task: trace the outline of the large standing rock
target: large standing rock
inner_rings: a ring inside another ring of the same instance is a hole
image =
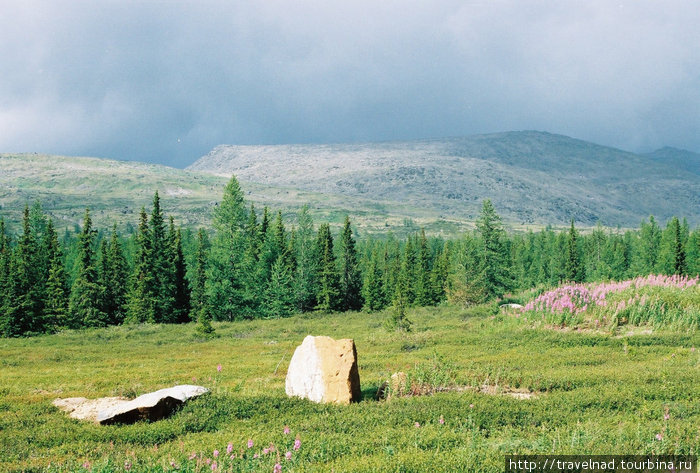
[[[102,424],[123,423],[132,423],[141,419],[157,420],[167,416],[177,407],[189,399],[196,397],[209,391],[205,388],[200,386],[186,385],[180,385],[142,395],[132,400],[121,398],[102,398],[94,399],[78,398],[56,399],[53,405],[69,413],[70,417],[82,420],[88,420]]]
[[[315,402],[347,404],[361,400],[361,392],[355,344],[352,339],[335,340],[329,337],[321,336],[316,337],[308,335],[296,349],[290,363],[286,379],[286,392],[288,396],[298,396]]]

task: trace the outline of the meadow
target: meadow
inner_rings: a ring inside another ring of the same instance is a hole
[[[387,331],[383,326],[388,313],[303,314],[284,319],[214,323],[217,337],[205,340],[196,336],[195,325],[127,325],[0,341],[0,471],[56,472],[73,471],[111,472],[200,471],[403,471],[502,471],[506,453],[600,454],[700,453],[700,333],[693,328],[607,326],[555,327],[540,318],[487,305],[468,308],[449,306],[408,310],[414,329],[408,333]],[[363,400],[350,406],[320,405],[285,397],[284,376],[294,349],[308,333],[356,340]],[[99,426],[70,419],[50,404],[57,397],[131,396],[177,384],[202,384],[212,392],[189,403],[166,420],[129,425]],[[431,395],[375,400],[376,389],[396,371],[406,371],[414,380],[436,388]]]

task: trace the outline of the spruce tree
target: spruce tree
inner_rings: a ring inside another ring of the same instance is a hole
[[[406,301],[409,306],[414,304],[416,300],[416,267],[417,259],[414,246],[413,238],[409,234],[404,247],[403,258],[401,262],[399,278],[403,278],[401,292]]]
[[[104,312],[108,315],[108,324],[121,324],[125,319],[128,307],[128,299],[129,289],[128,285],[129,277],[129,269],[118,234],[114,224],[109,243],[107,247],[105,271],[102,280],[105,287],[103,303],[104,305]]]
[[[687,274],[685,246],[683,240],[683,232],[679,219],[674,216],[668,223],[662,235],[662,247],[660,251],[659,264],[659,269],[665,274],[671,275],[674,274]]]
[[[407,296],[411,283],[411,259],[406,256],[410,253],[406,252],[401,266],[401,270],[397,278],[392,303],[392,309],[389,315],[387,322],[390,329],[405,331],[407,332],[411,330],[412,323],[407,317],[406,311],[410,304],[409,298]],[[411,243],[409,238],[406,247]]]
[[[265,314],[269,317],[286,317],[294,312],[294,303],[293,282],[290,269],[285,261],[284,254],[280,254],[277,259],[272,265],[270,278],[265,293],[264,306],[265,304]]]
[[[175,234],[174,225],[171,220],[169,234],[166,235],[165,223],[158,192],[156,190],[153,200],[153,205],[150,222],[150,229],[151,261],[149,266],[152,272],[151,276],[155,284],[154,290],[155,294],[154,323],[168,323],[175,322],[177,317],[175,313],[175,277],[174,256]]]
[[[174,299],[175,299],[173,308],[174,312],[173,321],[179,323],[185,323],[189,321],[190,305],[191,296],[188,282],[186,278],[187,270],[185,259],[182,246],[182,234],[179,228],[175,233],[174,243],[172,242],[173,247],[171,251],[173,259],[172,265],[174,268]]]
[[[428,306],[434,304],[434,299],[430,282],[431,272],[430,251],[424,229],[421,229],[420,237],[418,241],[418,251],[415,269],[416,304],[420,306]]]
[[[244,267],[242,263],[245,246],[245,236],[246,210],[242,192],[236,179],[233,175],[224,190],[222,202],[215,208],[213,222],[216,233],[213,241],[207,279],[207,293],[210,297],[209,306],[216,309],[215,320],[232,320],[241,318],[246,306],[245,281]]]
[[[95,233],[92,227],[92,223],[88,209],[86,209],[82,230],[79,236],[79,254],[77,262],[77,274],[72,286],[69,307],[70,316],[72,321],[82,327],[98,327],[105,326],[107,322],[107,316],[101,309],[101,303],[102,289],[99,283],[93,248]]]
[[[380,265],[380,255],[376,248],[372,253],[365,272],[364,277],[362,292],[364,300],[364,311],[373,312],[381,310],[386,307],[386,301],[385,297],[383,276]]]
[[[46,238],[48,241],[47,253],[48,259],[48,273],[45,296],[44,309],[44,317],[45,325],[47,330],[54,331],[69,327],[71,323],[69,315],[69,290],[62,252],[59,243],[57,235],[54,229],[52,221],[50,219],[47,226]]]
[[[4,317],[4,306],[9,290],[9,280],[10,258],[11,251],[9,238],[6,233],[4,218],[0,217],[0,336],[2,333],[2,321]]]
[[[191,309],[190,318],[193,320],[198,320],[199,314],[207,305],[206,285],[208,252],[209,243],[205,231],[199,228],[197,239],[197,248],[195,264],[195,270],[190,281],[191,299]]]
[[[214,330],[211,324],[211,313],[206,292],[207,266],[209,243],[206,234],[202,228],[198,233],[198,240],[195,269],[194,276],[191,281],[191,319],[197,321],[196,331],[201,334],[206,335],[212,334]]]
[[[362,309],[362,278],[359,267],[356,247],[356,243],[352,235],[352,230],[350,224],[349,216],[346,215],[341,240],[340,275],[340,310],[352,310],[356,311]]]
[[[328,223],[320,224],[318,232],[316,246],[319,259],[318,285],[316,298],[318,302],[316,309],[323,311],[332,311],[337,309],[339,304],[340,290],[335,256],[333,250],[333,241]]]
[[[450,261],[449,256],[449,248],[447,242],[446,242],[441,252],[437,256],[435,263],[430,274],[430,292],[432,300],[432,304],[438,304],[442,302],[446,299],[446,290],[448,283]]]
[[[574,225],[574,221],[572,218],[570,229],[568,234],[566,258],[565,269],[566,279],[571,282],[582,283],[585,278],[585,272],[583,263],[581,259],[577,233]]]
[[[128,307],[125,322],[133,323],[156,322],[156,282],[152,265],[153,258],[152,253],[151,234],[148,223],[148,216],[142,206],[136,241],[136,253],[132,279],[128,299]]]
[[[655,272],[659,269],[658,266],[659,254],[661,243],[662,232],[653,215],[650,215],[648,223],[643,220],[640,230],[640,250],[639,254],[640,266],[639,271],[643,274],[650,274]]]
[[[4,336],[14,337],[37,332],[43,328],[42,313],[42,295],[39,289],[41,278],[37,266],[38,245],[30,224],[29,209],[25,206],[22,225],[23,233],[19,239],[10,261],[5,302],[1,329]]]
[[[318,273],[318,255],[314,242],[314,235],[313,222],[308,210],[308,205],[305,204],[298,213],[298,229],[294,243],[297,264],[294,276],[294,293],[297,310],[301,312],[312,310],[316,304],[316,288]]]
[[[501,220],[489,199],[483,202],[480,215],[477,222],[477,228],[481,238],[482,247],[481,260],[479,266],[479,281],[487,297],[501,297],[512,285],[512,278],[509,271],[508,255],[504,244],[505,232],[502,227]]]

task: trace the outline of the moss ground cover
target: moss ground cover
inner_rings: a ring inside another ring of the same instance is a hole
[[[387,313],[307,314],[286,319],[214,323],[218,337],[206,341],[196,337],[193,324],[181,326],[150,325],[114,327],[31,338],[0,340],[0,471],[140,471],[429,471],[502,471],[505,453],[579,453],[583,454],[668,453],[699,454],[700,445],[700,333],[693,329],[665,328],[624,337],[606,330],[553,330],[531,318],[488,310],[441,307],[408,311],[415,330],[407,334],[385,332],[382,325]],[[306,333],[356,339],[364,401],[350,406],[324,406],[284,396],[284,378],[291,355]],[[213,390],[161,422],[99,427],[70,419],[50,404],[57,397],[133,396],[173,384],[201,384]],[[424,379],[451,385],[451,389],[431,395],[375,401],[373,396],[381,383],[396,371],[407,371]],[[497,393],[511,389],[533,392],[535,397],[523,400]],[[491,395],[477,390],[483,386],[493,387]]]

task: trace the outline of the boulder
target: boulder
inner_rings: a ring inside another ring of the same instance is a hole
[[[138,420],[147,419],[152,421],[162,419],[171,413],[174,409],[190,399],[207,393],[208,389],[200,386],[186,385],[180,385],[142,395],[132,400],[115,397],[93,399],[77,398],[55,399],[53,405],[68,413],[72,418],[97,422],[101,424],[126,423],[132,423]]]
[[[301,345],[296,348],[290,363],[286,379],[286,392],[288,396],[295,396],[308,399],[314,402],[345,404],[359,401],[361,397],[360,381],[357,363],[356,347],[352,339],[335,340],[329,337],[321,336],[316,337],[309,335],[303,341]]]

